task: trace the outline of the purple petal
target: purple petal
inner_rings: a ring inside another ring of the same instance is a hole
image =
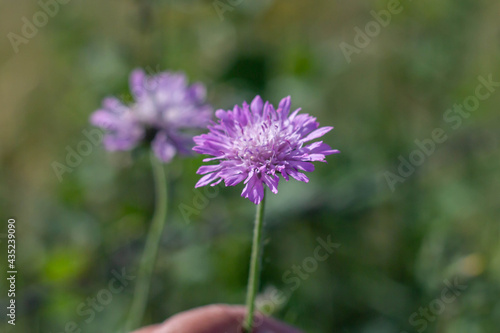
[[[226,187],[227,186],[234,186],[242,182],[243,181],[248,177],[248,173],[245,168],[233,167],[235,168],[229,168],[224,170],[220,172],[220,176],[224,179]]]
[[[262,178],[264,182],[272,192],[276,194],[278,193],[278,189],[279,177],[275,175],[274,176],[268,175],[263,175],[263,177]]]
[[[290,164],[290,166],[292,166],[302,171],[310,172],[314,171],[315,168],[313,164],[308,162],[300,161],[291,161]]]
[[[257,175],[254,175],[246,185],[242,192],[241,196],[247,198],[251,201],[256,204],[259,204],[262,200],[264,196],[264,191],[262,181],[258,179]]]
[[[215,111],[215,116],[220,119],[223,120],[227,120],[228,111],[221,109],[219,109]]]
[[[307,142],[315,139],[320,137],[324,135],[333,129],[333,127],[330,127],[326,126],[328,127],[323,127],[316,130],[310,133],[308,136],[301,140],[301,142]]]
[[[293,177],[295,179],[299,181],[306,182],[306,183],[309,182],[309,178],[305,175],[304,174],[299,172],[292,169],[287,169],[289,175]]]
[[[341,153],[339,152],[341,151],[332,149],[329,145],[326,144],[321,141],[319,141],[305,147],[304,148],[309,150],[309,154],[312,156],[315,154],[329,155],[334,154]]]
[[[286,168],[285,166],[281,166],[278,168],[278,172],[280,172],[283,177],[286,181],[289,181],[289,177],[287,171],[286,173]]]
[[[233,109],[233,113],[235,117],[235,120],[240,123],[241,126],[245,126],[247,125],[248,121],[247,113],[243,112],[243,111],[240,107],[236,105]]]
[[[293,125],[297,130],[300,135],[304,135],[311,132],[316,129],[318,128],[319,124],[320,123],[316,122],[316,118],[309,116],[311,115],[305,114],[300,114],[295,117],[293,121]]]
[[[267,119],[270,111],[269,109],[270,103],[268,102],[266,102],[263,107],[262,112],[262,119]]]
[[[211,173],[204,176],[196,183],[195,188],[196,188],[208,185],[218,178],[219,177],[217,173]]]
[[[261,97],[258,94],[253,100],[250,107],[251,110],[255,116],[262,116],[263,105],[263,101]]]
[[[287,96],[287,97],[282,99],[279,104],[278,109],[277,111],[282,114],[283,119],[287,117],[289,113],[291,104],[291,96]]]
[[[206,166],[201,166],[196,173],[199,174],[204,174],[212,172],[218,171],[223,167],[220,165],[208,165]]]
[[[219,156],[211,158],[206,158],[201,161],[205,162],[208,162],[216,160],[219,160],[224,158],[224,155],[220,156]],[[193,150],[195,150],[194,147]]]
[[[297,115],[301,110],[301,108],[299,108],[295,110],[289,117],[290,122],[293,122]]]

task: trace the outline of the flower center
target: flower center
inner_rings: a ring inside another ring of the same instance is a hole
[[[272,124],[268,121],[264,121],[259,123],[251,125],[241,129],[240,136],[234,141],[233,146],[234,152],[237,157],[243,161],[249,162],[253,165],[257,164],[262,165],[269,164],[275,155],[282,139],[282,134],[278,125],[279,124]]]

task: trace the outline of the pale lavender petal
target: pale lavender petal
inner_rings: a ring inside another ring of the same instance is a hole
[[[145,83],[146,79],[146,75],[142,69],[136,69],[131,73],[129,81],[130,89],[132,94],[135,98],[139,98],[145,95],[146,91]]]
[[[144,135],[144,131],[133,115],[131,110],[125,106],[116,98],[107,98],[103,100],[103,107],[92,114],[90,118],[90,123],[95,126],[103,128],[106,132],[103,139],[103,143],[105,148],[110,151],[127,150],[134,148],[140,141]]]
[[[107,110],[97,110],[91,115],[90,122],[93,125],[104,129],[111,130],[115,129],[120,127],[120,124],[121,120],[117,115],[112,113]]]
[[[203,84],[199,83],[195,83],[188,89],[188,93],[191,98],[196,101],[200,103],[204,103],[203,102],[206,98],[206,88]]]
[[[166,134],[162,132],[157,134],[152,143],[152,147],[155,154],[160,160],[166,163],[170,162],[174,156],[176,152],[176,148],[169,140]]]
[[[112,134],[108,133],[103,137],[103,143],[106,149],[110,151],[122,151],[129,150],[135,147],[140,142],[140,137],[128,135],[129,134],[115,133]]]

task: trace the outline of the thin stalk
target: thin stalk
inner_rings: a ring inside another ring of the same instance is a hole
[[[164,229],[167,212],[167,205],[168,195],[166,178],[163,164],[158,159],[152,151],[150,156],[155,184],[155,209],[140,265],[132,304],[129,315],[126,322],[126,327],[127,331],[135,329],[141,324],[145,310],[149,293],[152,274],[156,260],[160,241]]]
[[[263,247],[262,241],[264,212],[265,204],[265,194],[264,197],[260,204],[257,205],[254,227],[253,237],[252,252],[251,256],[246,303],[247,313],[243,325],[245,332],[250,333],[252,332],[255,307],[255,299],[259,286]]]

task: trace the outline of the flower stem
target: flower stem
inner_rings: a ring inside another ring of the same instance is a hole
[[[259,287],[260,275],[263,247],[262,241],[263,227],[263,222],[265,203],[265,195],[261,202],[261,203],[257,205],[254,228],[252,250],[248,283],[246,302],[247,314],[245,318],[243,327],[246,333],[251,333],[253,326],[253,320],[255,308],[255,299]]]
[[[155,209],[152,221],[146,242],[138,273],[138,279],[136,285],[132,304],[129,315],[126,322],[126,327],[127,331],[133,330],[141,324],[145,310],[149,293],[152,274],[158,251],[160,240],[164,229],[167,212],[167,203],[168,195],[166,178],[163,164],[158,159],[152,151],[150,156],[155,184]]]

